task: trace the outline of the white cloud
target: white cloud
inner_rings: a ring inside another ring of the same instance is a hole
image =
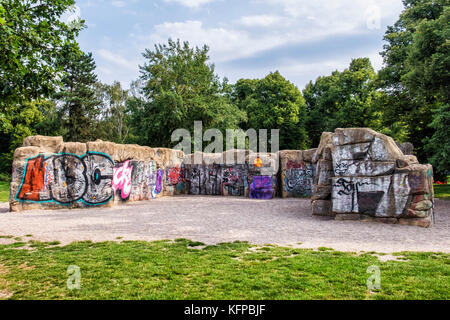
[[[245,16],[241,17],[238,21],[241,25],[248,27],[270,27],[268,26],[279,24],[279,23],[287,20],[280,16],[268,15],[253,15],[251,16]]]
[[[377,70],[382,66],[382,60],[378,53],[382,47],[354,45],[355,49],[348,50],[312,57],[310,51],[313,42],[318,44],[325,39],[331,42],[335,39],[344,39],[355,35],[355,40],[367,36],[379,35],[380,43],[386,24],[393,24],[403,7],[401,0],[342,0],[338,1],[326,0],[252,0],[258,4],[258,10],[242,10],[241,16],[234,16],[226,12],[213,19],[192,18],[192,14],[185,14],[177,21],[158,20],[164,22],[154,25],[149,24],[145,21],[134,21],[128,33],[128,47],[119,52],[114,50],[114,43],[109,43],[105,40],[99,43],[100,50],[94,51],[100,62],[98,72],[108,81],[118,79],[125,83],[138,77],[138,65],[144,61],[140,54],[146,48],[153,49],[154,44],[167,43],[167,38],[178,39],[197,46],[209,45],[210,49],[211,62],[216,63],[216,70],[223,76],[228,76],[233,82],[241,77],[264,77],[268,72],[278,70],[290,80],[302,87],[308,80],[314,79],[319,75],[326,75],[336,69],[342,70],[347,67],[352,58],[368,56]],[[216,0],[163,0],[167,3],[174,3],[191,8],[196,8]],[[369,26],[378,26],[372,19],[373,8],[377,8],[382,21],[380,29],[372,30]],[[261,55],[261,60],[248,66],[242,62],[233,63],[229,62],[245,58],[257,57]],[[276,48],[276,55],[272,59],[265,53]],[[300,51],[294,53],[293,48],[307,48],[305,55]],[[289,46],[291,49],[283,53],[282,46]],[[339,44],[331,46],[339,51]],[[291,60],[283,60],[283,57],[291,57]]]
[[[112,4],[113,6],[121,8],[126,6],[126,2],[122,1],[118,1],[118,0],[116,1],[112,1]]]
[[[196,8],[208,3],[215,1],[213,0],[163,0],[167,3],[177,3],[184,6],[192,8]]]
[[[155,26],[155,31],[149,38],[145,38],[145,47],[149,47],[149,43],[166,43],[168,38],[179,39],[182,41],[189,41],[190,45],[202,46],[205,44],[209,46],[212,59],[215,62],[227,61],[250,56],[258,52],[264,51],[283,44],[287,42],[289,37],[280,38],[277,34],[254,35],[244,30],[224,27],[212,27],[210,28],[204,27],[202,21],[193,21],[189,20],[184,22],[167,22]]]
[[[367,27],[367,21],[372,18],[373,10],[375,8],[379,9],[380,19],[391,18],[397,15],[403,7],[402,2],[398,0],[368,0],[341,0],[337,1],[323,0],[317,0],[313,1],[307,0],[257,0],[259,2],[271,5],[282,9],[287,16],[297,19],[307,19],[314,22],[317,27],[328,28],[337,28],[345,30],[350,30],[363,27]]]
[[[142,43],[141,47],[152,48],[154,43],[166,43],[168,38],[189,41],[191,45],[201,46],[206,43],[210,48],[211,59],[215,62],[221,62],[254,56],[259,53],[285,45],[298,45],[312,40],[317,41],[337,35],[363,34],[373,32],[368,26],[368,18],[372,19],[370,8],[377,6],[380,10],[380,19],[400,13],[402,5],[401,0],[381,0],[377,2],[362,0],[342,0],[338,1],[320,0],[311,1],[307,0],[255,0],[268,8],[267,12],[280,12],[271,14],[245,15],[235,20],[210,26],[199,20],[190,20],[174,22],[165,22],[154,26],[154,32],[149,36],[139,32],[135,38],[141,38]],[[176,2],[193,7],[211,1],[209,0],[164,0],[168,2]]]
[[[111,83],[116,80],[120,81],[120,82],[126,86],[132,81],[136,79],[138,71],[138,67],[143,61],[136,59],[128,59],[118,53],[105,49],[99,49],[94,52],[96,57],[96,61],[100,62],[97,71],[100,77],[103,81],[107,83]]]

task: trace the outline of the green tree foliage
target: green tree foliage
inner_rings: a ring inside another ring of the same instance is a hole
[[[214,73],[214,65],[208,63],[208,46],[191,48],[188,42],[173,41],[169,39],[168,44],[157,45],[153,51],[147,49],[143,55],[147,61],[141,68],[141,85],[142,97],[132,97],[130,108],[134,111],[133,123],[135,127],[133,134],[139,137],[138,142],[146,145],[162,147],[169,147],[177,144],[171,142],[171,135],[174,130],[182,128],[187,129],[193,132],[194,121],[203,121],[203,129],[216,128],[221,130],[237,128],[244,115],[238,108],[231,103],[226,90],[228,85],[225,79],[222,83]]]
[[[280,129],[280,149],[304,149],[307,145],[307,137],[304,124],[305,122],[306,110],[305,101],[301,93],[298,88],[283,77],[277,72],[271,73],[263,79],[256,80],[242,79],[237,82],[234,87],[233,100],[239,108],[247,113],[247,121],[241,124],[245,130],[252,128],[256,130],[263,129]]]
[[[0,0],[0,100],[2,104],[13,105],[19,102],[27,101],[49,95],[53,91],[58,79],[57,73],[63,70],[58,58],[64,50],[79,51],[75,38],[80,29],[67,24],[60,20],[61,15],[74,5],[74,0],[49,0],[45,1],[35,0]]]
[[[128,139],[130,128],[130,113],[127,104],[130,97],[129,90],[123,89],[121,83],[116,81],[111,85],[98,83],[96,86],[98,94],[102,102],[101,115],[100,120],[97,126],[97,136],[100,138],[118,143],[125,143]]]
[[[303,91],[307,107],[307,112],[306,129],[309,135],[312,146],[318,146],[323,131],[333,131],[337,128],[356,127],[371,127],[378,130],[380,114],[375,110],[374,103],[381,95],[374,90],[375,86],[376,74],[368,58],[360,58],[352,60],[350,67],[342,72],[335,71],[329,76],[319,77],[315,83],[310,82]]]
[[[96,67],[91,53],[79,53],[68,50],[63,53],[60,63],[64,65],[65,71],[61,80],[62,84],[60,90],[52,96],[58,103],[63,115],[63,124],[67,131],[64,137],[66,141],[86,141],[96,138],[96,127],[95,123],[98,118],[100,102],[95,86],[97,83],[97,77],[94,71]]]
[[[379,108],[384,110],[383,119],[383,125],[387,128],[398,125],[399,120],[406,124],[407,130],[407,139],[413,143],[421,161],[432,159],[436,160],[430,152],[434,147],[424,147],[425,142],[435,134],[436,126],[429,126],[430,123],[434,122],[432,110],[439,109],[444,105],[449,103],[450,85],[450,30],[449,15],[450,9],[448,0],[403,0],[405,8],[399,19],[394,25],[389,27],[385,35],[386,44],[382,53],[385,65],[379,74],[380,87],[386,93]],[[449,143],[449,139],[445,139],[442,143]]]
[[[43,118],[39,108],[42,100],[49,97],[57,87],[63,67],[58,58],[62,55],[63,49],[77,52],[79,49],[75,39],[83,25],[83,20],[76,25],[69,25],[60,20],[61,15],[74,5],[74,0],[0,0],[0,161],[0,170],[9,171],[11,167],[13,150],[20,145],[26,136],[36,133],[35,127]]]
[[[34,126],[44,120],[38,106],[39,102],[36,101],[32,102],[27,102],[15,108],[10,108],[8,112],[8,121],[3,123],[3,130],[0,136],[0,144],[2,148],[0,155],[0,172],[10,172],[12,167],[13,153],[14,149],[22,144],[24,138],[36,133]]]
[[[432,123],[430,125],[435,131],[431,138],[427,139],[426,150],[432,155],[430,160],[434,167],[435,171],[435,180],[446,181],[449,174],[450,176],[450,145],[449,141],[450,133],[450,104],[446,104],[434,111],[434,115]]]

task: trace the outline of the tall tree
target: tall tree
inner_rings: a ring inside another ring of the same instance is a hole
[[[74,0],[1,0],[0,6],[0,102],[3,106],[21,103],[49,95],[58,83],[58,73],[64,70],[59,58],[66,51],[79,51],[78,45],[75,39],[83,25],[83,21],[76,25],[68,24],[60,20],[61,16],[74,5]]]
[[[430,160],[435,169],[435,180],[446,181],[449,174],[450,176],[450,145],[449,141],[450,133],[450,104],[446,104],[434,111],[434,115],[432,123],[430,125],[435,131],[432,137],[426,140],[425,149],[432,155]]]
[[[413,143],[421,161],[434,158],[430,152],[433,148],[425,148],[424,144],[435,134],[435,126],[428,126],[433,120],[433,110],[438,109],[449,102],[450,86],[450,46],[449,41],[450,27],[449,18],[450,8],[448,0],[403,0],[405,8],[399,19],[394,25],[389,27],[385,35],[385,45],[382,54],[386,66],[379,72],[380,87],[386,94],[382,107],[386,110],[384,114],[384,122],[385,126],[395,125],[399,118],[406,122],[409,131],[408,138]]]
[[[71,141],[85,141],[95,138],[95,121],[99,114],[99,109],[100,101],[95,88],[97,81],[97,77],[94,71],[96,66],[91,53],[77,53],[67,49],[62,58],[62,63],[65,67],[65,71],[61,80],[62,86],[60,90],[54,95],[54,99],[58,101],[59,107],[63,112],[64,117],[63,119],[65,128],[68,130],[65,139]]]
[[[244,115],[240,110],[231,103],[226,90],[228,86],[226,81],[220,81],[214,71],[214,65],[208,63],[208,46],[191,48],[188,42],[173,41],[169,39],[167,44],[156,45],[153,51],[147,49],[143,55],[146,59],[145,65],[141,67],[141,87],[144,101],[137,97],[131,100],[135,113],[134,119],[135,129],[141,136],[140,143],[152,146],[162,146],[169,147],[175,145],[171,141],[172,132],[177,129],[183,128],[193,131],[194,121],[203,121],[203,129],[215,128],[222,130],[236,128]]]
[[[248,120],[244,123],[244,129],[280,129],[280,149],[304,149],[307,145],[307,137],[304,124],[306,113],[306,107],[304,98],[298,88],[283,77],[277,71],[259,80],[240,79],[234,87],[234,100],[241,110],[246,111]]]
[[[116,81],[111,85],[98,83],[96,86],[97,90],[102,102],[101,116],[98,125],[97,135],[102,138],[119,143],[124,143],[127,141],[130,129],[130,113],[127,105],[130,97],[129,90],[123,89],[120,83]]]
[[[71,50],[75,52],[80,51],[75,39],[83,25],[83,20],[75,24],[66,24],[59,18],[74,5],[74,0],[0,0],[0,164],[0,170],[10,170],[13,150],[20,145],[25,137],[36,132],[33,127],[42,119],[38,106],[43,99],[50,97],[58,86],[61,72],[64,68],[59,59],[64,51]]]
[[[310,82],[303,91],[307,107],[307,115],[306,126],[312,146],[318,146],[323,131],[333,131],[337,128],[342,127],[371,127],[375,129],[379,129],[379,122],[380,114],[374,110],[374,100],[379,99],[379,94],[374,90],[375,86],[376,74],[368,58],[353,59],[348,68],[341,72],[335,71],[329,76],[319,77],[315,83]]]

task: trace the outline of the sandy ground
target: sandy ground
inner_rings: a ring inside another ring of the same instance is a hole
[[[428,229],[417,227],[354,221],[337,221],[311,216],[310,201],[301,199],[279,199],[268,201],[261,201],[239,198],[189,196],[185,197],[166,198],[106,208],[50,211],[38,210],[10,214],[8,204],[0,204],[0,235],[9,235],[20,237],[31,234],[35,240],[48,241],[59,241],[63,244],[85,240],[99,241],[116,240],[119,236],[126,240],[155,240],[184,238],[209,244],[240,240],[262,245],[266,244],[289,245],[302,248],[328,247],[336,250],[353,252],[372,251],[383,253],[410,251],[450,252],[450,201],[436,200],[436,225]]]

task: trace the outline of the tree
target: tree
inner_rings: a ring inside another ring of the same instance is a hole
[[[0,170],[10,170],[13,150],[21,144],[24,137],[36,132],[34,127],[42,118],[38,106],[43,99],[50,97],[57,87],[63,67],[59,58],[65,50],[80,51],[75,39],[83,25],[83,20],[70,26],[59,19],[74,4],[74,0],[0,0],[0,7],[0,164]]]
[[[306,128],[310,138],[312,146],[318,146],[323,131],[333,131],[337,128],[356,127],[371,127],[377,130],[380,126],[380,113],[375,109],[374,102],[380,98],[380,94],[375,91],[375,86],[376,74],[368,58],[353,59],[348,68],[341,72],[335,71],[329,76],[319,77],[315,83],[310,82],[302,92],[306,100],[307,110]]]
[[[238,108],[231,103],[227,91],[228,84],[226,80],[220,81],[214,71],[214,65],[208,63],[208,46],[191,48],[188,42],[173,41],[169,39],[167,44],[156,45],[154,51],[147,49],[143,54],[147,61],[141,68],[141,89],[143,97],[135,97],[131,99],[132,108],[134,112],[133,124],[135,125],[134,134],[138,132],[140,136],[139,142],[148,146],[172,147],[176,144],[171,141],[172,131],[182,128],[193,131],[194,121],[202,121],[204,130],[215,128],[222,130],[236,128],[244,115]]]
[[[239,108],[247,113],[247,121],[243,122],[244,129],[280,129],[280,149],[305,149],[307,145],[307,137],[304,124],[306,114],[305,101],[301,93],[298,88],[283,77],[277,71],[259,80],[255,80],[241,79],[235,84],[234,89],[233,100]]]
[[[96,86],[102,102],[101,118],[98,126],[97,135],[111,141],[122,144],[127,141],[130,129],[130,114],[128,110],[127,104],[130,97],[129,90],[123,89],[120,83],[116,81],[112,85],[108,85],[99,83]]]
[[[74,0],[1,0],[0,5],[0,100],[3,105],[12,105],[50,95],[58,81],[58,73],[64,70],[58,58],[64,50],[79,51],[77,43],[75,39],[83,25],[83,20],[77,27],[64,23],[59,17],[74,5]]]
[[[34,101],[32,102],[26,102],[16,108],[10,108],[8,115],[8,122],[3,124],[3,131],[0,135],[0,145],[4,148],[0,154],[0,173],[10,172],[11,171],[13,156],[13,150],[17,147],[21,145],[25,137],[32,135],[36,133],[34,126],[43,120],[43,116],[38,107],[39,101]]]
[[[449,103],[450,85],[450,46],[448,40],[450,32],[449,15],[450,9],[448,0],[403,0],[405,8],[397,22],[388,28],[384,38],[386,42],[382,54],[385,65],[379,73],[379,87],[384,91],[385,96],[382,107],[386,108],[383,121],[385,126],[389,127],[395,125],[400,119],[407,124],[408,140],[413,143],[420,160],[425,161],[432,156],[430,148],[424,149],[425,142],[434,135],[435,128],[429,125],[433,120],[433,111]]]
[[[432,154],[430,161],[435,169],[435,180],[446,181],[449,174],[450,176],[450,143],[449,139],[450,135],[450,104],[445,104],[433,112],[433,120],[430,125],[435,131],[432,137],[426,140],[425,150]]]
[[[91,139],[95,139],[95,125],[94,120],[96,120],[99,114],[99,106],[101,102],[97,94],[95,87],[97,83],[97,77],[94,72],[96,67],[91,53],[86,54],[82,53],[74,52],[68,49],[61,58],[61,63],[65,68],[65,72],[61,80],[62,86],[60,90],[53,96],[58,102],[58,106],[63,113],[63,120],[67,133],[64,138],[69,141],[87,141]]]

